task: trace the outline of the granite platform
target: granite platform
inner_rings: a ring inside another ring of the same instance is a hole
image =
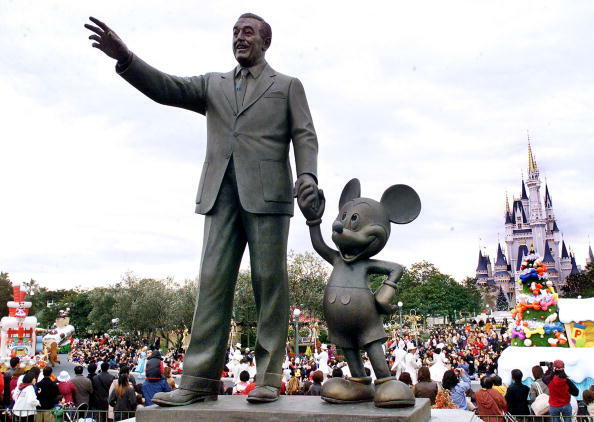
[[[431,408],[429,399],[417,399],[414,407],[394,409],[381,409],[376,407],[371,403],[335,405],[324,402],[319,396],[281,396],[278,401],[272,403],[254,404],[248,403],[244,395],[230,396],[222,395],[218,400],[204,403],[196,403],[188,406],[172,407],[166,408],[154,406],[139,409],[136,414],[136,422],[185,422],[189,421],[246,422],[328,422],[332,421],[349,422],[428,422],[431,416]]]

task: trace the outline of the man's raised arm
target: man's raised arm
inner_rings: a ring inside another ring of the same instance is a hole
[[[206,113],[206,91],[207,77],[203,76],[187,77],[181,77],[170,75],[160,71],[149,65],[133,54],[119,36],[103,22],[91,16],[89,19],[96,25],[85,24],[84,27],[94,32],[88,39],[95,41],[91,46],[100,50],[108,56],[117,60],[116,71],[127,81],[147,96],[158,103],[188,109],[202,114]]]

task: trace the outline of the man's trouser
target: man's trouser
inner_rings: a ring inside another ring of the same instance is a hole
[[[190,343],[185,356],[180,388],[201,392],[218,392],[219,380],[224,367],[233,303],[234,291],[240,265],[246,243],[249,245],[251,274],[257,314],[257,336],[255,354],[258,373],[256,379],[257,384],[280,387],[288,324],[288,283],[286,257],[290,215],[254,214],[242,209],[237,191],[233,161],[230,161],[212,211],[205,216],[205,223],[199,285]]]

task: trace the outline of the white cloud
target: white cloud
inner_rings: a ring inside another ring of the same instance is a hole
[[[352,176],[361,179],[364,195],[377,199],[391,183],[409,183],[420,193],[424,208],[419,219],[410,225],[394,227],[392,238],[380,257],[408,264],[426,258],[457,278],[473,274],[479,237],[494,250],[498,232],[502,232],[504,191],[518,195],[520,172],[526,165],[525,132],[530,130],[538,163],[548,179],[560,227],[582,263],[587,249],[587,235],[594,222],[594,192],[591,168],[594,99],[592,6],[589,2],[496,2],[352,2],[201,2],[105,2],[91,5],[73,1],[40,4],[32,1],[4,2],[0,16],[0,78],[2,127],[0,181],[3,204],[0,208],[0,270],[10,272],[13,279],[33,278],[51,286],[92,285],[115,281],[127,270],[154,277],[195,277],[199,263],[203,218],[193,214],[193,201],[205,147],[205,122],[201,116],[152,103],[115,74],[112,62],[90,47],[83,24],[90,13],[110,23],[136,53],[157,67],[177,75],[229,70],[234,65],[229,41],[234,18],[248,9],[265,17],[273,26],[273,44],[267,59],[276,70],[299,77],[304,83],[320,141],[319,176],[329,202],[323,229],[328,240],[341,189]],[[311,249],[302,216],[293,218],[289,247],[298,251]]]

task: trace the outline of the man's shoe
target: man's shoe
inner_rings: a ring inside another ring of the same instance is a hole
[[[217,393],[209,392],[198,392],[179,388],[170,392],[160,392],[155,394],[152,399],[152,402],[163,407],[182,406],[191,404],[196,402],[213,401],[218,399]]]
[[[273,402],[279,399],[279,388],[270,386],[263,386],[257,386],[249,393],[247,397],[247,401],[251,403],[260,403]]]
[[[415,397],[410,387],[404,383],[398,380],[394,377],[386,377],[375,381],[376,388],[375,392],[374,403],[376,407],[385,408],[407,407],[415,405]]]
[[[346,404],[366,402],[372,401],[374,396],[374,390],[371,384],[371,377],[360,378],[352,377],[347,380],[340,378],[331,378],[322,385],[321,397],[324,401],[335,404]]]

